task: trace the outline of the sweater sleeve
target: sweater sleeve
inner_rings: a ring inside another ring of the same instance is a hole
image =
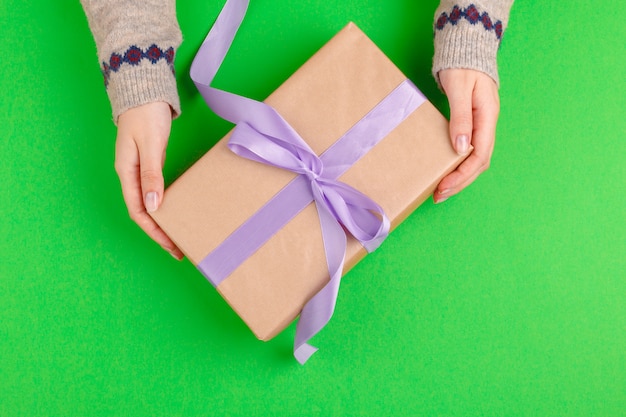
[[[175,118],[180,112],[180,105],[174,72],[174,57],[176,50],[182,41],[182,36],[176,17],[175,0],[81,0],[87,18],[96,43],[97,53],[107,92],[111,105],[115,124],[120,114],[133,107],[156,101],[169,102]]]
[[[490,75],[499,86],[499,80],[497,68],[497,53],[508,22],[509,12],[514,0],[478,0],[474,1],[460,0],[441,0],[440,4],[435,13],[434,34],[434,45],[435,49],[432,72],[435,78],[439,84],[438,72],[444,69],[461,68],[478,70]]]

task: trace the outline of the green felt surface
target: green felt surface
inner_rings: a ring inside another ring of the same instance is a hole
[[[625,85],[626,13],[620,1],[573,2],[517,1],[500,51],[501,109],[496,150],[489,170],[460,195],[437,207],[428,201],[344,279],[334,319],[313,342],[322,348],[303,368],[291,358],[293,325],[271,342],[259,342],[189,262],[176,262],[143,234],[128,218],[113,167],[115,133],[91,35],[78,1],[0,1],[1,76],[0,81],[0,222],[0,416],[297,416],[622,416],[626,414],[626,150]],[[445,114],[447,103],[431,78],[432,16],[437,3],[402,0],[321,1],[255,0],[217,82],[219,86],[261,100],[349,20],[356,21]],[[177,9],[185,38],[176,62],[184,115],[174,123],[165,174],[170,183],[231,127],[212,115],[195,92],[187,74],[193,55],[223,2],[180,1]]]

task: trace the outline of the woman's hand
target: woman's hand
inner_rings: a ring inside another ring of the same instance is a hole
[[[115,168],[120,179],[123,195],[130,217],[153,239],[174,257],[179,260],[183,258],[183,254],[150,216],[148,213],[156,210],[162,202],[164,187],[164,182],[162,170],[165,159],[165,153],[171,129],[172,115],[170,105],[164,102],[154,102],[130,109],[119,116],[116,145]]]
[[[439,72],[440,83],[448,98],[450,109],[450,136],[454,149],[460,154],[466,154],[471,143],[474,148],[466,160],[459,165],[457,169],[442,179],[434,193],[433,198],[435,203],[440,203],[459,192],[473,182],[477,177],[489,167],[495,141],[496,126],[500,107],[498,89],[495,81],[489,76],[483,72],[467,69],[447,69]]]

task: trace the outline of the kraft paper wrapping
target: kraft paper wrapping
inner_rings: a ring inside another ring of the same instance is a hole
[[[293,127],[318,155],[322,153],[406,78],[394,64],[353,24],[349,24],[268,97],[265,102],[275,108]],[[295,177],[293,173],[247,160],[236,155],[227,148],[228,134],[171,185],[165,192],[163,204],[152,216],[195,266],[199,262]],[[317,211],[312,202],[216,288],[260,340],[269,340],[291,323],[298,315],[305,303],[322,288],[329,278]],[[339,178],[368,196],[380,205],[391,220],[393,229],[431,194],[440,180],[463,160],[451,147],[446,119],[427,101]],[[349,236],[344,270],[344,274],[367,253],[356,240]]]

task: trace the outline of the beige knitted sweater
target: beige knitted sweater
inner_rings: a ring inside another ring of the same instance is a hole
[[[499,78],[497,68],[497,54],[504,31],[508,23],[509,12],[514,0],[478,0],[474,1],[456,0],[441,0],[440,4],[435,13],[434,34],[434,42],[435,50],[432,71],[438,82],[438,72],[444,69],[455,68],[463,68],[479,70],[488,74],[499,84]]]
[[[164,101],[170,104],[175,117],[181,112],[174,73],[174,55],[183,38],[176,19],[175,0],[81,0],[94,38],[107,92],[111,103],[114,122],[126,110],[152,101]],[[433,74],[438,81],[438,71],[448,68],[468,68],[483,71],[499,83],[496,59],[498,48],[508,21],[509,10],[514,0],[479,0],[475,1],[457,0],[442,0],[435,13],[434,36],[435,52],[433,62]]]

